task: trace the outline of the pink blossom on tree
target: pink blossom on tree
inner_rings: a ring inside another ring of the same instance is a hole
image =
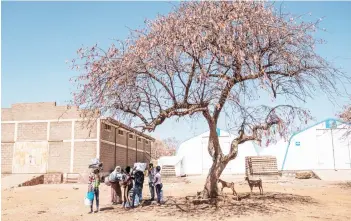
[[[300,22],[293,16],[275,11],[271,4],[263,2],[200,1],[202,2],[185,2],[166,16],[159,16],[155,21],[145,21],[145,28],[133,31],[126,41],[118,41],[105,51],[97,45],[78,49],[78,60],[72,60],[72,69],[79,67],[81,74],[76,80],[79,92],[74,98],[74,104],[87,109],[97,109],[103,114],[113,116],[122,121],[133,122],[133,126],[152,132],[168,118],[193,117],[203,117],[208,124],[210,132],[208,151],[213,159],[213,163],[206,181],[203,192],[204,198],[218,196],[217,180],[228,163],[238,155],[238,146],[248,141],[253,141],[269,145],[279,137],[286,138],[297,125],[306,123],[311,117],[308,111],[294,105],[296,101],[305,102],[307,97],[313,97],[315,91],[319,90],[331,95],[338,91],[335,84],[343,75],[315,52],[314,46],[323,42],[313,37],[314,32],[318,30],[319,20],[315,22]],[[237,133],[237,137],[232,141],[230,151],[227,155],[222,152],[216,130],[220,115],[231,116],[230,124]],[[276,105],[267,104],[263,96],[270,96]]]
[[[344,109],[343,112],[339,114],[339,117],[344,121],[351,124],[351,105],[346,105],[345,107],[344,105]]]

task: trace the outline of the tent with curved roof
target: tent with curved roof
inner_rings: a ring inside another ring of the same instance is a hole
[[[350,125],[337,119],[330,118],[315,124],[293,134],[288,141],[281,140],[274,144],[272,144],[267,147],[261,147],[253,142],[247,142],[239,146],[238,156],[228,164],[222,174],[245,174],[245,156],[275,156],[277,160],[278,170],[284,171],[333,169],[337,170],[346,169],[351,169],[351,142],[350,137],[344,137],[347,130],[350,129]],[[209,135],[209,131],[182,142],[177,151],[177,155],[171,161],[176,160],[180,167],[179,174],[194,175],[207,174],[212,164],[212,160],[207,149]],[[219,138],[221,147],[224,154],[229,153],[230,143],[236,137],[224,130],[218,129]]]
[[[182,158],[181,167],[182,174],[190,175],[194,175],[207,174],[212,164],[212,159],[209,154],[207,149],[209,137],[209,130],[199,135],[187,140],[180,144],[177,153],[178,157]],[[238,156],[233,160],[229,163],[223,172],[223,174],[245,174],[245,156],[258,156],[255,148],[251,142],[248,142],[244,144],[239,146]],[[235,136],[221,129],[217,129],[217,133],[219,134],[219,139],[222,150],[224,154],[229,153],[230,145]]]
[[[350,125],[337,119],[329,118],[304,129],[292,135],[286,145],[284,159],[280,170],[301,170],[336,169],[334,170],[343,169],[351,169],[351,146],[350,137],[345,136],[346,131],[350,129]]]

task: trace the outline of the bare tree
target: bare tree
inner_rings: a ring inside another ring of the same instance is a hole
[[[159,16],[155,21],[146,21],[145,29],[133,30],[126,41],[115,40],[119,46],[113,45],[106,50],[96,46],[78,49],[79,58],[72,61],[72,68],[83,71],[77,79],[79,90],[74,96],[74,104],[87,109],[97,109],[124,122],[132,122],[133,126],[151,132],[167,119],[185,117],[203,117],[208,124],[210,135],[208,151],[213,160],[203,191],[203,198],[214,198],[218,196],[217,180],[228,163],[238,155],[238,146],[248,141],[265,142],[268,146],[277,136],[286,137],[296,125],[306,123],[311,117],[308,111],[295,104],[303,101],[321,91],[331,96],[337,92],[336,83],[343,75],[315,52],[315,45],[324,42],[314,38],[313,34],[318,28],[319,20],[315,22],[304,22],[301,18],[277,11],[273,6],[263,2],[205,2],[184,2],[167,16]],[[221,149],[216,129],[220,114],[231,116],[230,125],[237,133],[237,137],[232,141],[229,154],[224,155]],[[273,106],[268,104],[267,97],[271,97]]]

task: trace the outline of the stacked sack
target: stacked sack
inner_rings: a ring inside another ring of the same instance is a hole
[[[100,173],[103,169],[103,163],[100,162],[98,158],[94,158],[96,159],[92,159],[92,164],[89,165],[89,168],[92,169],[98,169]]]
[[[138,171],[144,172],[146,169],[146,163],[141,163],[137,162],[139,163],[134,163],[134,168],[137,172]]]

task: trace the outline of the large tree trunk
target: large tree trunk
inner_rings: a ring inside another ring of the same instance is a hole
[[[209,138],[208,149],[209,153],[213,160],[213,163],[209,171],[204,188],[202,192],[202,196],[204,199],[209,198],[215,198],[219,195],[218,192],[218,180],[229,161],[233,159],[237,156],[238,148],[237,148],[239,143],[236,141],[232,142],[229,154],[226,156],[223,155],[220,145],[219,140],[216,129],[217,122],[217,118],[213,119],[208,112],[204,111],[204,116],[208,122],[209,127],[210,131]]]
[[[220,176],[225,168],[227,164],[225,161],[224,163],[221,157],[218,157],[218,158],[214,160],[212,165],[209,171],[209,173],[206,180],[203,192],[203,198],[215,198],[219,195],[218,192],[218,180]]]
[[[202,195],[203,198],[215,198],[219,195],[218,192],[218,180],[222,173],[225,168],[230,161],[236,158],[238,151],[238,142],[235,140],[232,141],[229,154],[225,156],[223,155],[219,145],[219,142],[217,134],[210,133],[210,136],[208,149],[211,156],[212,156],[213,162],[208,174]],[[215,149],[218,151],[213,151]]]

